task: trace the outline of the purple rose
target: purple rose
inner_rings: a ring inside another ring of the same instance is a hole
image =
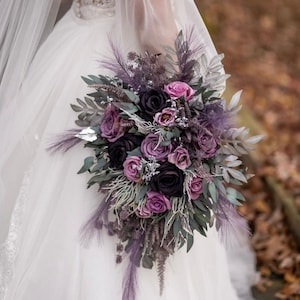
[[[141,92],[139,105],[141,109],[141,116],[147,121],[153,121],[153,118],[157,112],[161,112],[163,108],[167,107],[167,101],[169,98],[167,94],[162,90],[158,89],[152,89],[143,93],[142,94]]]
[[[216,153],[218,145],[217,140],[214,136],[208,133],[201,132],[198,136],[198,147],[197,151],[201,156],[203,158],[207,158],[211,157]]]
[[[151,178],[150,185],[151,189],[155,191],[163,193],[164,195],[180,197],[183,195],[183,191],[184,173],[173,164],[172,164],[168,162],[165,162],[156,170],[160,172]]]
[[[154,119],[157,123],[163,126],[170,126],[174,125],[176,114],[176,110],[173,108],[171,108],[167,107],[162,110],[162,112],[156,113]]]
[[[202,178],[201,178],[197,176],[193,176],[189,181],[187,184],[187,192],[190,199],[194,200],[198,198],[202,192]]]
[[[142,166],[141,163],[141,157],[135,156],[128,156],[123,164],[124,170],[124,175],[130,180],[135,182],[139,182],[141,181],[141,177],[140,172]]]
[[[116,141],[119,137],[123,136],[125,132],[125,128],[123,125],[124,122],[120,115],[118,111],[114,106],[110,104],[110,105],[107,106],[100,126],[101,134],[102,137],[107,138],[108,141],[112,142]]]
[[[168,155],[168,160],[170,163],[175,164],[178,168],[183,170],[190,166],[191,164],[191,162],[188,150],[186,148],[179,146],[173,151],[173,152]]]
[[[161,161],[166,159],[167,158],[169,153],[172,151],[173,147],[172,143],[166,146],[165,146],[158,144],[159,140],[159,136],[156,134],[151,133],[146,136],[141,145],[141,150],[145,157],[149,157],[152,156]]]
[[[192,89],[187,83],[179,81],[175,81],[173,82],[172,82],[167,85],[165,85],[164,90],[171,98],[177,98],[184,97],[186,101],[187,100],[190,100],[193,96],[195,94],[195,90]]]
[[[151,191],[150,191],[146,193],[147,197],[146,205],[145,205],[147,209],[153,213],[161,213],[171,209],[171,206],[170,201],[166,196],[159,192]]]
[[[152,216],[153,214],[152,210],[151,210],[145,206],[144,206],[140,208],[139,208],[135,211],[136,215],[141,218],[148,218]]]
[[[110,160],[110,167],[117,169],[123,169],[123,164],[128,154],[126,152],[131,151],[140,146],[142,139],[142,137],[131,133],[127,133],[114,142],[109,144],[108,147],[108,152]]]

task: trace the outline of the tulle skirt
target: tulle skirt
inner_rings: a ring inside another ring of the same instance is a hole
[[[40,49],[18,96],[1,115],[1,138],[4,142],[1,146],[1,222],[0,237],[3,242],[0,251],[0,299],[13,300],[100,300],[118,300],[122,298],[122,283],[127,261],[126,256],[121,264],[116,263],[116,239],[103,232],[99,240],[95,240],[87,248],[80,243],[80,229],[102,197],[94,188],[86,189],[87,178],[85,174],[77,175],[84,157],[88,156],[88,150],[78,146],[67,153],[52,155],[45,150],[55,135],[67,129],[73,128],[76,115],[68,105],[75,102],[76,97],[82,98],[89,90],[79,76],[105,73],[100,66],[99,60],[105,56],[110,56],[110,47],[107,35],[113,25],[114,17],[104,17],[98,20],[88,21],[79,20],[70,11],[58,24],[47,40]],[[215,229],[211,227],[206,238],[196,234],[194,246],[188,254],[184,248],[180,250],[167,260],[165,276],[165,287],[162,295],[159,295],[159,283],[155,268],[151,270],[139,268],[137,275],[137,300],[158,299],[179,300],[220,300],[251,299],[249,289],[253,280],[254,268],[253,256],[247,244],[231,251],[238,251],[239,254],[234,253],[234,259],[228,258]]]

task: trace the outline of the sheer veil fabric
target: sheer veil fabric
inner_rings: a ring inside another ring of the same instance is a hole
[[[28,0],[27,4],[32,6],[33,19],[44,24],[29,55],[14,70],[9,63],[17,53],[14,49],[18,43],[18,38],[13,37],[14,43],[7,41],[9,35],[1,33],[2,44],[7,43],[8,47],[0,58],[6,59],[2,67],[1,99],[3,106],[0,112],[0,124],[1,132],[0,161],[0,300],[44,300],[104,299],[121,300],[124,264],[115,265],[115,239],[104,234],[88,248],[83,247],[79,240],[79,231],[91,212],[102,196],[93,189],[86,189],[86,175],[76,175],[87,150],[79,147],[63,155],[51,155],[45,150],[50,140],[56,134],[73,127],[74,115],[68,105],[78,97],[82,98],[89,90],[79,76],[104,73],[98,61],[112,55],[108,35],[125,53],[132,49],[142,50],[148,47],[161,50],[161,42],[172,40],[179,29],[194,27],[209,58],[215,55],[216,51],[204,24],[192,0],[122,0],[105,2],[116,3],[114,16],[104,7],[92,18],[77,18],[74,7],[60,20],[46,40],[41,45],[35,56],[35,49],[48,28],[40,18],[58,10],[53,2]],[[208,238],[198,237],[191,252],[186,254],[184,248],[167,261],[165,292],[160,298],[156,271],[140,269],[138,273],[138,283],[137,300],[168,299],[212,300],[225,299],[252,299],[249,290],[254,275],[252,254],[246,244],[239,265],[234,265],[234,271],[240,270],[238,278],[244,278],[244,281],[235,282],[235,289],[231,283],[226,253],[213,227],[208,234]],[[22,2],[1,0],[0,7],[10,7],[9,19],[3,23],[8,29],[18,14],[25,12]],[[6,80],[21,67],[22,71],[22,84],[15,85],[12,94]],[[45,9],[46,2],[51,3],[46,10],[34,9],[41,4]],[[238,296],[236,292],[240,287],[241,291]],[[88,9],[93,9],[92,3]]]

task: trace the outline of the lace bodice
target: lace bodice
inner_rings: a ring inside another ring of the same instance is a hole
[[[110,16],[114,15],[115,11],[115,0],[73,0],[73,9],[77,17],[79,18],[88,20],[98,18],[102,16]]]

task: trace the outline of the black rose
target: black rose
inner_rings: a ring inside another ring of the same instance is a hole
[[[175,196],[179,197],[183,195],[183,189],[184,173],[173,164],[169,163],[170,162],[165,162],[157,169],[159,172],[158,174],[153,176],[150,182],[150,186],[152,190],[163,193],[164,195],[169,196]]]
[[[169,97],[165,92],[159,89],[151,89],[151,90],[144,92],[140,94],[140,103],[139,103],[141,110],[142,110],[141,115],[144,119],[148,121],[152,121],[155,114],[158,112],[162,111],[163,108],[167,107],[167,101]]]
[[[131,151],[140,146],[143,139],[141,136],[138,136],[134,134],[128,133],[127,133],[114,142],[109,144],[108,147],[108,152],[110,160],[110,167],[117,169],[123,169],[123,164],[126,159],[128,150],[129,151]]]

